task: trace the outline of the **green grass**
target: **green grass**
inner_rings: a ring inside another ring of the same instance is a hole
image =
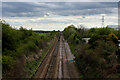
[[[69,44],[70,46],[70,48],[73,55],[75,51],[75,48],[73,44]]]
[[[33,77],[31,76],[35,73],[36,69],[40,66],[37,66],[41,63],[41,59],[35,60],[35,59],[30,62],[28,62],[27,61],[26,66],[25,68],[28,73],[28,76],[26,77],[30,77],[28,78]]]
[[[41,36],[45,36],[49,33],[37,33]]]
[[[54,40],[51,40],[47,47],[43,49],[42,53],[42,57],[37,60],[35,60],[35,59],[30,62],[27,62],[25,66],[25,69],[28,73],[27,78],[31,78],[38,68],[45,56],[46,55],[53,44],[54,42]]]

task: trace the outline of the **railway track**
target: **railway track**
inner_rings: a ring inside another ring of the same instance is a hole
[[[51,48],[47,54],[44,58],[41,64],[36,72],[33,76],[32,78],[60,78],[58,79],[63,78],[77,78],[80,76],[76,73],[79,73],[77,72],[75,67],[70,67],[75,65],[74,64],[73,62],[69,62],[70,59],[74,57],[71,57],[72,54],[68,52],[70,52],[70,50],[66,41],[65,41],[63,36],[61,32],[58,37],[56,39],[53,46]],[[77,76],[74,76],[75,75]]]

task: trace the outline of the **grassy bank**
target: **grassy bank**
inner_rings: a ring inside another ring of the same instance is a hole
[[[33,30],[28,30],[22,27],[18,30],[14,29],[8,24],[4,22],[1,22],[0,24],[2,24],[2,52],[2,59],[3,73],[3,77],[9,77],[20,78],[25,77],[27,78],[32,76],[36,70],[45,54],[46,54],[46,52],[52,44],[57,33],[58,32],[52,31],[48,33],[38,33],[31,31]]]
[[[25,68],[28,73],[29,74],[25,77],[30,78],[31,78],[38,68],[46,54],[47,54],[49,50],[52,46],[54,42],[54,39],[51,40],[47,42],[47,46],[39,52],[39,55],[36,56],[39,56],[40,55],[40,58],[36,59],[34,59],[26,63]],[[39,36],[41,34],[40,32]],[[44,35],[46,35],[45,33]],[[42,34],[43,36],[43,33]]]

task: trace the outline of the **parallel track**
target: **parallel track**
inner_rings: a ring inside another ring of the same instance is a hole
[[[63,35],[62,37],[61,32],[58,37],[57,37],[55,42],[54,44],[51,48],[47,54],[44,58],[41,64],[35,74],[34,74],[32,78],[60,78],[58,79],[63,78],[69,78],[70,80],[71,76],[73,78],[78,78],[78,75],[76,75],[76,70],[73,69],[75,69],[74,64],[73,62],[69,62],[69,60],[71,57],[72,59],[71,54],[69,51],[68,45],[66,45],[67,42],[65,41]]]
[[[59,45],[59,39],[61,38],[57,37],[54,44],[49,51],[46,56],[45,56],[38,69],[35,73],[32,78],[46,78],[57,77],[54,75],[57,75],[52,72],[56,72],[55,71],[54,67],[55,69],[55,63],[57,62],[55,62],[57,58],[56,59],[57,55],[58,51],[57,52]]]

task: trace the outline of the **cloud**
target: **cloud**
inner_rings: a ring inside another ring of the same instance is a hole
[[[98,26],[99,28],[101,25],[101,20],[102,16],[101,18],[102,15],[96,15],[92,16],[93,15],[89,16],[86,16],[84,19],[83,16],[67,16],[51,17],[44,17],[46,18],[42,17],[31,17],[33,18],[29,17],[4,17],[3,19],[7,21],[11,25],[14,27],[19,28],[21,26],[22,26],[28,29],[32,28],[34,30],[38,29],[39,30],[55,30],[53,29],[58,30],[62,30],[69,25],[72,24],[77,25],[75,26],[82,24],[89,28]],[[105,26],[110,24],[113,25],[115,24],[116,26],[118,19],[116,15],[117,14],[112,15],[114,16],[109,15],[105,15]]]
[[[81,0],[28,0],[25,2],[103,2],[103,0],[83,0],[85,1]],[[3,0],[3,2],[24,2],[24,0]],[[104,2],[118,2],[120,0],[104,0]]]
[[[31,28],[35,30],[35,29],[46,30],[54,30],[52,29],[58,30],[62,30],[67,26],[71,24],[78,25],[83,24],[87,26],[88,27],[92,27],[101,26],[101,19],[102,15],[105,15],[105,25],[112,24],[112,25],[117,24],[118,19],[117,18],[118,11],[117,9],[118,6],[116,2],[93,2],[95,3],[89,2],[3,2],[2,9],[3,9],[2,14],[3,12],[3,19],[7,21],[9,23],[14,27],[20,28],[18,27],[22,26],[28,29],[30,29]]]
[[[48,13],[52,13],[54,15],[66,16],[73,15],[87,15],[102,14],[102,13],[105,14],[110,14],[115,12],[116,11],[112,11],[112,9],[117,8],[117,3],[113,2],[109,2],[105,3],[107,2],[100,3],[102,2],[97,3],[99,2],[91,3],[93,2],[51,2],[43,3],[37,2],[39,3],[33,2],[27,2],[29,3],[25,2],[3,2],[3,7],[2,5],[3,12],[2,10],[3,16],[3,17],[7,17],[5,16],[12,17],[18,16],[21,17],[34,17],[36,16],[41,17],[48,16],[47,12]]]

